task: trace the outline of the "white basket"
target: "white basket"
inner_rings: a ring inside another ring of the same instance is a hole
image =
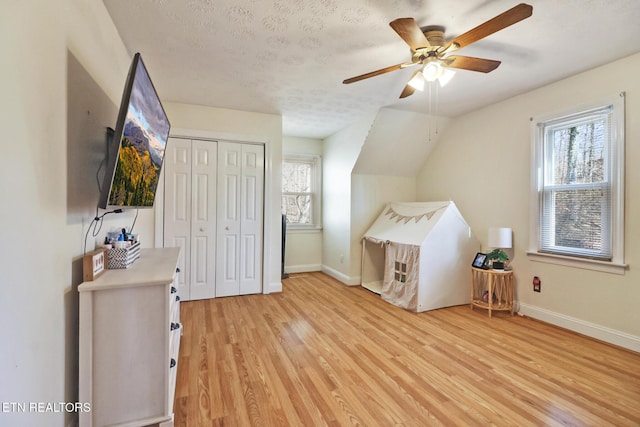
[[[130,267],[140,256],[140,242],[137,242],[126,248],[113,248],[107,250],[107,269],[125,269]]]

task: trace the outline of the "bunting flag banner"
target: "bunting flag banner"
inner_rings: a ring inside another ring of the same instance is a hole
[[[385,215],[389,215],[390,219],[395,219],[396,223],[403,221],[406,225],[409,221],[414,220],[416,224],[423,218],[427,218],[429,221],[438,210],[442,209],[442,207],[429,212],[423,213],[416,215],[403,215],[397,212],[391,207],[390,207],[385,213]]]

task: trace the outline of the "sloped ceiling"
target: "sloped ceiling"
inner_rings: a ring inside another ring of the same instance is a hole
[[[433,117],[420,113],[410,112],[387,108],[382,108],[376,116],[353,170],[353,173],[377,175],[415,177],[432,148],[436,145],[439,134],[444,131],[450,119]]]
[[[448,39],[457,36],[516,5],[516,1],[496,0],[197,0],[103,0],[130,54],[141,52],[162,100],[282,115],[284,135],[324,138],[369,113],[385,107],[426,114],[430,112],[426,93],[418,93],[406,99],[397,99],[412,71],[404,69],[348,85],[341,84],[344,79],[409,60],[409,48],[387,24],[398,17],[414,17],[419,25],[443,25]],[[461,50],[460,54],[500,60],[503,64],[489,75],[461,70],[439,94],[439,115],[452,117],[640,51],[640,0],[530,0],[533,16]]]

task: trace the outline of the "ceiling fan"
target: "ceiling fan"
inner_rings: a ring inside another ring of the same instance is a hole
[[[447,42],[444,37],[444,27],[436,26],[419,27],[413,18],[400,18],[390,22],[390,27],[410,46],[412,54],[411,60],[347,79],[342,82],[347,84],[401,69],[417,65],[421,68],[415,72],[402,92],[399,98],[404,98],[413,94],[416,89],[421,90],[424,86],[425,80],[430,82],[438,80],[442,86],[452,77],[453,72],[450,68],[467,70],[488,73],[497,68],[501,62],[494,60],[449,54],[531,16],[533,9],[531,5],[522,3]]]

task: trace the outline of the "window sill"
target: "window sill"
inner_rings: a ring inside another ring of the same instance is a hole
[[[598,271],[615,274],[624,275],[629,265],[613,262],[602,261],[551,254],[543,253],[532,251],[528,251],[527,254],[528,258],[535,262],[540,262],[577,268]]]
[[[287,234],[305,234],[318,233],[322,232],[322,227],[310,226],[306,227],[302,226],[292,226],[288,224],[286,230]]]

